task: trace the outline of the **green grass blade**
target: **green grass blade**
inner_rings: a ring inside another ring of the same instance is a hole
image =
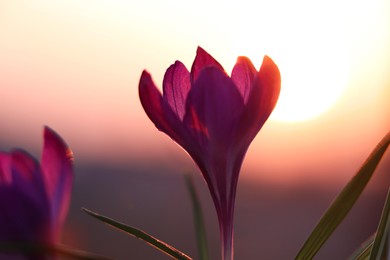
[[[378,164],[390,143],[390,131],[374,149],[357,173],[344,188],[322,217],[317,225],[306,241],[296,257],[296,259],[312,259],[326,241],[348,213],[366,186]]]
[[[146,242],[157,249],[170,256],[176,259],[183,260],[191,260],[190,257],[164,242],[163,242],[141,230],[124,224],[99,214],[87,209],[83,208],[85,212],[101,221],[126,233],[136,237]]]
[[[359,260],[369,260],[370,256],[370,253],[372,249],[373,243],[371,243],[367,245],[361,253],[362,254],[360,254],[354,259]]]
[[[202,208],[195,188],[192,177],[189,175],[185,175],[187,186],[190,193],[193,208],[194,222],[196,232],[197,242],[198,246],[199,256],[201,260],[208,260],[210,259],[207,245],[206,231],[203,216]]]
[[[98,255],[83,251],[79,250],[76,250],[63,245],[59,245],[59,246],[54,247],[55,251],[64,256],[71,257],[75,259],[84,260],[111,260],[111,258],[106,257]]]
[[[86,260],[111,260],[111,258],[106,257],[79,250],[73,249],[67,246],[61,245],[57,245],[53,246],[43,245],[28,243],[29,244],[23,243],[8,243],[2,242],[0,245],[0,252],[10,254],[16,254],[14,255],[23,254],[53,254],[70,257],[73,259]]]
[[[375,234],[374,234],[359,248],[355,251],[349,259],[350,260],[367,260],[369,259],[373,244],[375,238]]]
[[[359,260],[368,260],[370,257],[370,253],[372,249],[373,243],[371,243],[367,245],[367,248],[366,246],[362,252],[354,259]]]
[[[385,259],[387,251],[387,242],[389,233],[390,221],[390,189],[389,189],[386,200],[385,204],[380,221],[376,234],[377,234],[374,241],[371,252],[369,260]]]

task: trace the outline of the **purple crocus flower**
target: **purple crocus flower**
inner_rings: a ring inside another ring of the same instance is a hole
[[[177,61],[167,69],[163,81],[163,96],[157,88],[148,72],[143,71],[139,85],[139,93],[141,102],[148,116],[158,129],[165,133],[186,150],[199,167],[208,186],[215,205],[220,226],[222,259],[233,259],[233,224],[234,206],[237,182],[241,166],[248,147],[271,113],[275,106],[280,92],[280,74],[276,64],[266,55],[258,72],[247,57],[239,57],[234,67],[230,78],[218,62],[199,46],[190,73],[181,62]]]
[[[0,152],[0,243],[10,244],[11,243],[23,245],[30,244],[54,245],[59,242],[62,227],[69,207],[73,176],[73,168],[72,163],[73,159],[71,151],[62,139],[54,131],[47,127],[44,128],[44,142],[42,154],[41,164],[30,155],[22,150],[16,149],[8,153]],[[38,256],[29,256],[30,259],[46,259],[42,255]],[[53,259],[52,256],[47,259]]]

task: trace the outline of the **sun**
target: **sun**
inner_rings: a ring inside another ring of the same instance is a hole
[[[246,8],[238,20],[243,23],[236,26],[236,32],[232,47],[233,54],[247,56],[252,60],[256,68],[260,67],[264,55],[268,55],[273,59],[280,69],[282,83],[280,97],[271,118],[276,120],[292,122],[306,121],[319,116],[331,108],[343,94],[348,82],[349,70],[349,57],[348,40],[345,32],[344,19],[341,11],[339,16],[335,13],[331,20],[327,16],[333,9],[325,12],[319,8],[315,12],[309,13],[302,9],[302,13],[297,13],[285,11],[278,20],[264,12],[261,17],[251,14]],[[262,25],[256,27],[244,26],[248,24]],[[270,5],[269,9],[276,8]]]
[[[281,90],[278,102],[271,116],[274,120],[290,122],[299,122],[309,120],[319,116],[331,108],[342,95],[347,85],[348,77],[348,60],[343,49],[339,46],[333,46],[331,50],[321,51],[318,46],[314,48],[313,46],[298,45],[292,46],[290,50],[274,48],[270,50],[269,56],[273,59],[279,68],[281,75]],[[259,57],[264,57],[259,54],[257,46],[252,48],[245,47],[246,54],[254,63],[258,69],[262,61]]]
[[[290,42],[288,48],[278,45],[265,46],[268,51],[267,55],[271,57],[279,67],[281,74],[281,90],[279,99],[274,111],[271,115],[271,119],[290,122],[299,122],[312,119],[322,114],[332,107],[335,103],[342,95],[347,85],[349,67],[347,53],[342,45],[337,45],[323,44],[323,42],[309,42],[306,39],[306,44]],[[257,69],[260,67],[263,55],[258,54],[261,47],[257,45],[253,46],[247,46],[240,48],[254,63]]]
[[[308,49],[296,52],[296,55],[286,55],[280,58],[275,61],[279,67],[281,73],[282,81],[280,97],[271,117],[276,120],[293,122],[310,120],[321,115],[332,107],[342,95],[347,85],[348,77],[348,65],[347,58],[343,57],[343,53],[341,49],[333,48],[332,55],[327,55],[328,53],[315,52],[311,53]]]

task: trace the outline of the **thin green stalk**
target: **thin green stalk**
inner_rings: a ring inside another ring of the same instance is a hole
[[[191,260],[192,258],[181,252],[172,246],[150,235],[143,231],[116,221],[112,219],[99,214],[85,208],[82,208],[85,212],[101,221],[126,233],[136,237],[146,242],[157,249],[166,254],[176,259],[183,260]]]
[[[197,240],[199,255],[200,259],[203,260],[208,260],[210,259],[208,251],[206,233],[202,209],[193,181],[192,177],[189,175],[185,175],[185,177],[188,189],[190,193],[191,200],[193,209],[194,222]]]

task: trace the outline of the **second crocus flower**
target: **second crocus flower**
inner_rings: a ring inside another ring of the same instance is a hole
[[[72,186],[73,174],[73,168],[72,163],[73,159],[71,151],[59,135],[49,128],[47,126],[44,130],[44,142],[41,161],[40,163],[33,157],[22,150],[16,149],[10,152],[0,152],[0,242],[4,245],[37,245],[49,246],[56,245],[59,241],[62,229],[69,206]],[[55,259],[53,255],[32,254],[27,254],[26,259]]]

